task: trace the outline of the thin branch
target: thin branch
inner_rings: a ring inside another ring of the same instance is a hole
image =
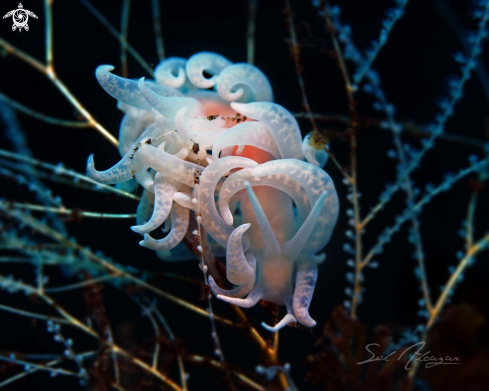
[[[90,123],[87,121],[73,121],[60,119],[43,114],[35,111],[17,102],[0,92],[0,100],[8,104],[17,110],[34,118],[50,124],[74,128],[83,128],[90,127]]]
[[[154,73],[152,68],[148,64],[126,40],[109,22],[88,0],[79,0],[102,25],[119,41],[136,60],[152,77],[154,77]]]
[[[247,42],[247,62],[250,64],[254,64],[255,44],[256,17],[256,11],[258,3],[258,0],[248,0],[248,19]]]
[[[140,197],[116,188],[107,185],[101,184],[86,176],[75,172],[73,170],[67,169],[59,165],[53,165],[39,160],[15,153],[5,150],[0,149],[0,156],[3,157],[23,162],[28,163],[34,166],[49,170],[53,172],[58,175],[66,175],[90,184],[95,186],[96,188],[101,189],[118,194],[118,195],[130,198],[139,201]]]
[[[37,60],[9,43],[0,37],[0,47],[4,48],[7,55],[10,54],[25,62],[46,76],[58,89],[62,93],[72,106],[76,108],[81,115],[88,121],[90,127],[94,128],[103,136],[115,146],[119,145],[117,139],[113,136],[100,124],[94,119],[91,115],[71,93],[68,89],[57,77],[53,67],[49,67],[44,65]]]
[[[160,63],[165,60],[165,54],[163,40],[161,25],[161,19],[160,0],[152,0],[152,7],[153,27],[156,43],[157,52]]]
[[[23,203],[16,203],[14,202],[10,204],[15,208],[54,213],[68,215],[72,215],[78,217],[98,218],[113,219],[119,219],[136,218],[136,214],[114,214],[94,212],[88,212],[80,210],[72,210],[64,208],[65,207],[60,208],[48,207],[40,205],[27,204]]]
[[[120,52],[121,60],[121,76],[127,78],[128,76],[127,51],[125,43],[123,42],[127,42],[130,8],[131,0],[123,0],[122,10],[121,15],[121,39],[122,37],[121,44]]]

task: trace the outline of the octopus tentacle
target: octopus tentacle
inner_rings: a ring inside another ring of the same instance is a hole
[[[144,247],[157,251],[165,251],[170,250],[178,245],[182,240],[187,230],[189,222],[189,209],[183,207],[177,204],[174,204],[171,211],[171,229],[168,235],[162,239],[158,240],[153,239],[147,232],[144,236],[144,239],[139,244]]]
[[[297,262],[298,266],[296,277],[296,283],[293,300],[293,310],[298,322],[308,327],[313,327],[317,324],[310,316],[308,311],[314,290],[318,275],[317,264],[312,255],[300,257]]]
[[[246,188],[248,196],[254,212],[265,244],[264,257],[270,259],[280,256],[281,251],[280,246],[275,235],[266,215],[263,210],[256,196],[253,191],[249,181],[245,181],[244,184]]]
[[[167,218],[170,213],[172,206],[172,198],[175,192],[179,189],[180,185],[178,182],[166,177],[160,173],[156,173],[154,180],[154,208],[150,219],[144,224],[130,227],[133,231],[142,234],[151,232],[160,226]]]
[[[257,102],[245,104],[233,102],[231,105],[236,111],[260,122],[265,125],[272,135],[283,159],[292,158],[300,160],[304,159],[302,148],[302,140],[298,123],[291,113],[281,106],[277,104],[269,102]]]

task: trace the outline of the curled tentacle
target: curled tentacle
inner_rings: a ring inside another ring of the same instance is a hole
[[[248,265],[252,270],[253,274],[251,278],[244,283],[230,290],[224,290],[217,286],[211,275],[209,277],[209,285],[212,291],[216,296],[221,295],[233,298],[241,298],[247,295],[251,291],[254,286],[255,282],[256,262],[256,258],[251,253],[247,253],[245,261],[249,264]]]
[[[201,132],[193,129],[188,125],[186,123],[185,118],[185,114],[188,109],[185,105],[177,113],[175,118],[175,122],[176,128],[181,137],[185,140],[191,145],[195,143],[199,144],[200,149],[203,150],[212,147],[212,146],[217,138],[226,131],[226,128],[220,128],[216,126],[216,129]]]
[[[215,53],[209,52],[201,52],[190,57],[186,65],[187,77],[194,85],[200,88],[205,88],[205,89],[213,87],[216,83],[217,77],[224,69],[232,64],[231,62],[224,57]],[[206,79],[203,74],[204,71],[213,75],[210,79]]]
[[[220,288],[215,282],[211,275],[208,279],[209,286],[212,292],[216,296],[225,296],[231,298],[242,298],[248,294],[252,290],[254,283],[254,279],[248,283],[243,285],[237,286],[229,290],[225,290]]]
[[[280,246],[273,230],[268,219],[261,206],[256,196],[253,191],[249,181],[245,181],[244,184],[246,188],[248,196],[257,220],[265,246],[264,257],[271,260],[274,258],[279,257],[281,252]]]
[[[133,178],[136,171],[146,169],[149,167],[141,162],[138,156],[137,152],[140,147],[140,142],[143,140],[150,139],[159,133],[160,129],[155,124],[151,124],[136,141],[126,154],[124,156],[116,165],[109,169],[104,171],[98,171],[94,169],[93,155],[89,156],[87,164],[87,175],[94,180],[100,183],[107,184],[113,184],[127,181]],[[162,141],[158,140],[155,145],[156,145]]]
[[[255,279],[255,273],[245,256],[242,245],[242,237],[245,231],[249,228],[251,224],[243,224],[235,229],[230,236],[227,244],[226,263],[226,275],[228,280],[235,285],[242,285],[247,283],[250,281]]]
[[[151,232],[160,226],[167,218],[170,213],[172,206],[174,193],[178,191],[180,185],[178,182],[166,177],[160,173],[156,173],[154,180],[154,209],[150,219],[144,224],[131,227],[132,231],[142,234]]]
[[[197,165],[177,158],[158,148],[148,145],[142,145],[137,152],[139,158],[144,164],[165,175],[173,179],[194,188],[194,179],[195,173],[201,169],[201,167]]]
[[[115,75],[109,72],[115,68],[110,65],[102,65],[96,68],[96,77],[103,89],[110,95],[117,100],[134,107],[149,111],[151,111],[151,106],[146,100],[140,91],[137,81],[123,78]],[[145,84],[155,95],[163,97],[181,97],[182,93],[170,87],[147,82]]]
[[[212,155],[216,160],[219,156],[219,153],[225,148],[237,145],[242,145],[244,150],[244,145],[248,145],[256,147],[268,152],[276,159],[280,158],[280,153],[274,140],[271,134],[265,126],[259,122],[256,121],[252,122],[246,122],[238,124],[228,130],[219,136],[214,142],[212,150]],[[242,150],[235,152],[238,154],[242,152]]]
[[[189,222],[189,209],[183,207],[177,204],[174,204],[171,211],[171,229],[169,233],[165,238],[158,240],[153,239],[147,232],[144,236],[144,239],[139,244],[144,247],[157,251],[165,251],[170,250],[177,246],[182,240],[187,230]]]
[[[154,121],[153,116],[145,110],[142,110],[137,108],[131,107],[124,116],[120,126],[119,135],[119,151],[122,157],[127,153],[138,138]]]
[[[145,189],[142,194],[140,203],[137,208],[136,221],[138,225],[142,225],[150,219],[154,206],[155,197],[153,193],[148,191]]]
[[[134,173],[134,174],[136,181],[145,189],[153,193],[154,193],[154,178],[153,176],[148,170],[143,168],[144,169],[138,170]]]
[[[273,327],[269,326],[263,322],[262,321],[262,326],[267,330],[271,332],[276,332],[291,323],[293,323],[297,322],[296,317],[295,319],[294,315],[289,313],[290,314],[286,314],[282,320],[274,326]]]
[[[156,93],[144,82],[144,78],[140,78],[138,85],[140,92],[151,108],[155,109],[164,116],[174,118],[179,109],[184,106],[188,107],[187,115],[193,117],[203,115],[203,109],[200,103],[194,98],[178,96],[172,97],[168,97],[162,96]]]
[[[325,147],[320,146],[319,148],[311,143],[311,134],[310,134],[303,138],[302,148],[306,161],[319,167],[324,167],[328,159],[329,155],[324,149]]]
[[[316,283],[318,273],[317,264],[313,256],[307,255],[299,258],[297,263],[298,267],[296,277],[296,282],[293,300],[293,311],[298,322],[308,327],[313,327],[317,324],[309,315],[308,311]]]
[[[156,67],[154,72],[156,80],[158,84],[165,85],[176,89],[181,87],[185,84],[186,78],[185,69],[187,61],[186,59],[177,57],[170,57],[162,62]]]
[[[229,201],[237,192],[245,188],[244,182],[248,180],[252,186],[270,186],[282,191],[289,195],[295,203],[298,211],[299,222],[304,222],[310,211],[310,203],[306,192],[300,184],[292,180],[283,174],[270,175],[265,178],[260,177],[256,178],[251,174],[252,169],[243,169],[229,177],[223,184],[219,193],[219,210],[222,217],[225,222],[231,225],[233,224],[233,216],[229,207]]]
[[[270,102],[257,102],[245,104],[233,102],[231,105],[236,111],[250,118],[257,120],[266,126],[272,135],[283,159],[290,158],[301,160],[304,158],[302,150],[302,140],[298,123],[291,113],[281,106]]]
[[[273,94],[271,86],[266,76],[255,66],[245,63],[238,63],[227,67],[222,71],[217,79],[217,91],[222,98],[228,101],[252,102],[273,101]]]
[[[245,299],[235,298],[228,297],[223,295],[217,295],[217,298],[226,302],[245,308],[249,308],[255,305],[258,301],[262,299],[263,293],[260,288],[255,287],[248,295]]]
[[[309,237],[315,227],[324,206],[324,202],[328,195],[328,190],[318,198],[318,199],[309,215],[293,238],[286,242],[281,244],[281,250],[285,257],[290,260],[295,260],[304,248]],[[306,251],[310,251],[306,247]]]
[[[330,238],[338,216],[338,199],[334,185],[328,174],[315,165],[294,159],[284,159],[267,162],[253,169],[252,174],[258,177],[282,173],[301,184],[307,192],[313,208],[319,197],[327,191],[328,193],[315,226],[305,245],[308,253],[315,253],[321,250],[328,242]]]
[[[191,195],[187,193],[181,192],[177,192],[173,194],[173,200],[180,205],[186,208],[194,210],[196,206],[196,205],[193,204]]]
[[[208,234],[222,246],[226,248],[229,237],[234,229],[229,225],[224,222],[217,212],[214,199],[214,194],[216,186],[224,174],[231,169],[240,168],[256,167],[257,163],[252,160],[242,157],[230,156],[218,160],[214,162],[206,168],[200,178],[199,193],[199,209],[201,213],[202,223]],[[244,240],[244,247],[246,250],[248,246]]]

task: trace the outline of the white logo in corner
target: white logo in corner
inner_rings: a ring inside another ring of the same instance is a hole
[[[29,30],[28,21],[29,16],[38,19],[37,15],[30,11],[24,9],[22,3],[19,3],[18,8],[9,12],[3,16],[3,20],[4,19],[11,16],[13,20],[12,31],[14,31],[18,28],[20,33],[23,27],[27,31]]]

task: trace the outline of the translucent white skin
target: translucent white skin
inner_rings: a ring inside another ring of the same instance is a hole
[[[169,58],[158,66],[155,73],[156,83],[123,79],[110,73],[112,66],[100,66],[96,71],[97,78],[104,89],[117,100],[126,113],[120,131],[121,161],[109,170],[96,172],[91,156],[87,166],[88,175],[98,182],[107,184],[136,182],[144,188],[137,214],[137,225],[131,228],[145,237],[139,244],[156,251],[159,258],[172,261],[186,259],[191,253],[181,242],[188,229],[190,209],[200,213],[201,223],[207,232],[209,249],[216,254],[223,249],[226,256],[227,278],[235,287],[229,290],[221,289],[210,275],[208,282],[211,290],[219,299],[244,307],[251,307],[262,299],[286,305],[288,314],[275,326],[263,326],[273,333],[291,322],[298,322],[309,327],[316,325],[308,311],[317,278],[317,263],[324,261],[325,254],[318,254],[329,240],[338,215],[338,200],[332,180],[320,167],[326,163],[327,153],[302,140],[297,121],[286,109],[272,102],[273,94],[268,80],[260,70],[250,64],[233,64],[219,54],[204,52],[193,56],[189,59]],[[167,236],[157,241],[148,234],[163,224]],[[243,123],[223,120],[223,116],[234,117],[237,112],[249,118]],[[192,150],[195,142],[200,151]],[[211,78],[204,77],[204,72],[211,74]],[[212,156],[205,151],[212,150]]]
[[[138,138],[154,121],[153,116],[148,111],[132,107],[131,107],[124,116],[120,126],[119,135],[119,151],[122,157],[127,153]]]
[[[267,78],[259,69],[252,65],[245,63],[238,63],[226,67],[219,75],[216,79],[216,87],[217,91],[222,98],[228,101],[251,102],[273,101],[273,94],[271,86]]]
[[[216,83],[218,76],[222,70],[231,65],[232,63],[224,57],[215,53],[207,52],[201,52],[190,57],[186,65],[187,78],[197,87],[205,89],[213,87]],[[202,73],[205,71],[213,76],[209,79],[206,79]]]
[[[132,231],[142,234],[151,232],[160,226],[167,218],[170,213],[172,206],[172,197],[179,189],[181,184],[174,180],[165,176],[161,173],[156,173],[154,180],[154,205],[151,209],[152,211],[151,218],[146,220],[143,224],[131,227]]]
[[[170,57],[161,63],[156,67],[154,72],[155,78],[158,84],[165,85],[176,89],[181,87],[185,84],[186,78],[186,74],[185,69],[187,61],[186,59],[177,57]]]
[[[221,151],[226,148],[234,145],[238,142],[242,145],[250,145],[261,149],[270,153],[276,159],[280,158],[280,153],[274,140],[269,130],[262,123],[255,121],[253,122],[245,122],[238,124],[227,131],[222,133],[215,141],[212,148],[212,155],[214,159],[218,159]],[[238,149],[237,154],[241,153]]]
[[[269,102],[255,102],[246,104],[233,102],[231,105],[236,111],[260,122],[265,125],[272,135],[283,159],[292,158],[302,160],[304,159],[302,148],[302,140],[298,124],[295,118],[286,109],[279,105]]]
[[[151,105],[146,100],[141,92],[137,81],[121,78],[109,72],[115,68],[110,65],[102,65],[96,68],[96,77],[103,89],[110,95],[119,101],[131,106],[139,108],[144,110],[151,111]],[[170,87],[146,82],[147,87],[156,94],[163,97],[181,97],[182,93]]]

